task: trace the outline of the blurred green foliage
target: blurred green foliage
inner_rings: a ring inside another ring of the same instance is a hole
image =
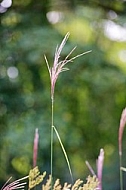
[[[42,171],[46,170],[50,174],[50,131],[51,115],[50,84],[49,77],[44,58],[45,53],[50,64],[52,64],[56,46],[60,43],[65,34],[69,31],[71,35],[62,53],[61,60],[67,55],[73,47],[78,45],[73,55],[74,56],[88,50],[92,50],[92,53],[79,58],[69,65],[70,71],[62,74],[57,81],[55,95],[55,112],[54,116],[55,124],[66,148],[73,172],[74,178],[85,178],[89,173],[84,160],[88,160],[95,169],[95,161],[99,153],[100,148],[104,148],[105,152],[105,162],[103,178],[104,188],[118,190],[119,182],[118,153],[118,130],[120,115],[126,103],[126,21],[126,2],[122,0],[118,1],[114,0],[108,0],[104,1],[96,0],[81,1],[73,0],[35,0],[37,1],[29,0],[13,0],[12,6],[4,13],[0,15],[1,22],[0,27],[0,177],[1,185],[10,176],[16,178],[27,174],[32,166],[32,159],[33,143],[35,128],[39,128],[40,141],[39,141],[38,164]],[[67,167],[61,148],[56,137],[54,139],[54,164],[53,162],[54,177],[69,181],[70,176]],[[124,143],[126,139],[124,135]]]

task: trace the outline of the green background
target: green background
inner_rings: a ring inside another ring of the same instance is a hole
[[[78,0],[19,0],[13,0],[12,6],[4,13],[0,14],[0,113],[0,182],[1,186],[11,175],[14,179],[27,175],[32,165],[33,144],[35,129],[38,128],[39,132],[39,147],[37,164],[42,172],[46,170],[50,175],[50,136],[51,114],[50,83],[49,74],[44,58],[45,54],[51,66],[53,63],[54,55],[57,44],[60,44],[66,33],[70,31],[70,36],[61,54],[61,60],[63,60],[73,47],[78,46],[71,57],[92,49],[92,52],[77,59],[72,63],[67,66],[70,70],[61,74],[58,79],[55,90],[54,115],[54,122],[64,145],[70,161],[74,179],[85,179],[90,173],[85,163],[87,159],[96,173],[96,162],[100,149],[103,148],[105,152],[105,157],[103,173],[103,189],[110,190],[119,190],[119,169],[118,146],[118,130],[121,113],[126,104],[126,1],[108,0],[104,1],[98,0],[90,0],[84,1]],[[64,156],[56,136],[54,134],[54,147],[53,170],[54,178],[60,178],[62,183],[66,181],[71,183],[69,172]],[[126,135],[124,130],[123,147],[123,166],[126,167],[125,145],[126,141]],[[126,177],[124,172],[124,178]]]

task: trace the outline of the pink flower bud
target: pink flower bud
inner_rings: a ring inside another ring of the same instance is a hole
[[[126,124],[126,107],[122,112],[122,113],[120,121],[119,132],[118,136],[119,150],[119,155],[122,155],[122,139],[124,128]]]
[[[33,154],[33,167],[35,167],[37,162],[38,146],[39,138],[38,128],[36,128],[35,133],[34,141]]]

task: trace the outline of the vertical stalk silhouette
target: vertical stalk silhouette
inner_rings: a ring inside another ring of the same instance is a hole
[[[119,151],[119,156],[120,170],[120,190],[123,190],[123,174],[121,169],[122,167],[122,140],[124,128],[126,124],[126,107],[122,112],[121,118],[120,121],[119,130],[118,137]]]
[[[54,97],[52,96],[51,98],[52,102],[51,100],[51,105],[52,111],[51,109],[52,114],[51,119],[51,190],[52,188],[52,182],[53,170],[52,172],[53,164],[53,133],[54,119]]]
[[[54,97],[55,85],[59,75],[62,72],[69,70],[68,68],[64,67],[67,63],[71,62],[78,57],[79,57],[92,51],[89,51],[85,52],[74,57],[69,59],[69,57],[75,49],[76,47],[73,48],[70,52],[65,58],[63,61],[61,61],[59,60],[61,52],[69,37],[70,33],[68,32],[65,36],[60,45],[56,47],[56,49],[54,59],[53,66],[51,67],[49,66],[48,61],[46,57],[44,55],[47,66],[49,72],[51,85],[51,99],[52,109],[52,113],[51,118],[52,116],[51,123],[51,190],[52,188],[53,169],[53,132],[55,131],[56,134],[60,143],[61,147],[67,162],[70,174],[72,175],[72,174],[68,158],[66,152],[64,148],[58,132],[54,126]]]

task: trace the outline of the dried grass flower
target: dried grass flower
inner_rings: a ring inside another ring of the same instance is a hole
[[[65,71],[69,70],[68,68],[64,67],[67,63],[71,62],[75,59],[81,56],[90,52],[92,51],[88,51],[78,55],[74,57],[69,59],[70,56],[76,48],[75,46],[65,58],[64,60],[60,61],[59,60],[61,52],[66,43],[67,39],[68,40],[70,33],[68,32],[65,36],[60,45],[61,46],[57,46],[56,49],[54,58],[54,62],[52,67],[49,66],[48,61],[46,57],[47,56],[43,56],[45,57],[45,59],[48,69],[49,73],[51,82],[51,96],[52,100],[54,96],[55,85],[57,80],[60,73]]]
[[[8,182],[13,178],[11,176],[6,182],[1,189],[2,190],[13,190],[20,189],[24,189],[24,188],[27,183],[22,181],[26,179],[30,176],[25,176],[27,177],[24,177],[20,179],[16,180],[11,183]]]

